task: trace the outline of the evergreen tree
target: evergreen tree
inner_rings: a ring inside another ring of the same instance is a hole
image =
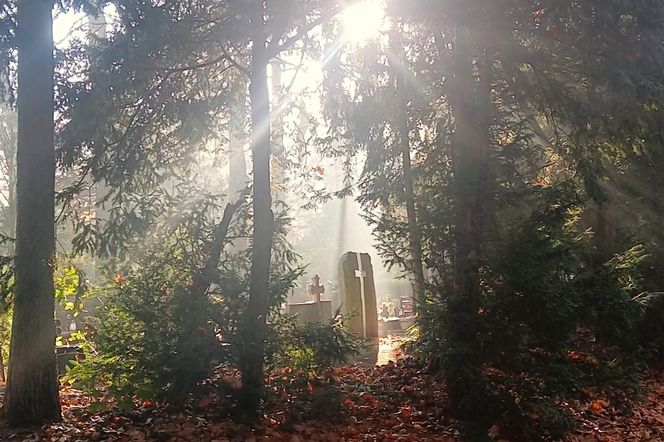
[[[388,10],[406,49],[401,60],[414,85],[407,109],[412,126],[417,220],[422,240],[423,260],[432,273],[429,302],[443,305],[443,316],[425,316],[421,340],[438,348],[428,355],[444,359],[452,409],[461,419],[481,420],[476,407],[490,396],[482,368],[501,344],[487,342],[487,321],[520,321],[524,318],[492,317],[487,305],[512,302],[514,294],[492,288],[509,277],[496,270],[520,254],[503,249],[506,235],[526,234],[536,224],[553,237],[574,242],[566,226],[575,223],[573,213],[584,208],[583,199],[602,199],[603,165],[618,152],[628,152],[638,146],[646,135],[657,132],[663,59],[662,28],[655,24],[664,12],[662,2],[530,2],[505,0],[496,2],[456,1],[395,4]],[[360,183],[360,199],[375,227],[377,240],[387,262],[408,268],[407,226],[401,174],[399,170],[398,121],[390,110],[404,108],[395,83],[386,79],[389,50],[377,44],[356,54],[338,54],[328,72],[327,114],[338,143],[366,147],[367,159]],[[571,301],[580,309],[590,290]],[[517,295],[539,299],[535,290],[531,288]],[[536,255],[523,262],[546,262],[545,255]],[[586,268],[587,260],[576,254],[580,268]],[[570,256],[557,255],[561,266]],[[539,306],[550,313],[560,307]],[[568,267],[566,277],[572,279],[575,271]],[[607,256],[598,268],[605,269]],[[509,278],[521,278],[512,271]],[[539,327],[528,320],[534,331]]]
[[[8,382],[4,406],[6,417],[11,425],[41,424],[46,421],[60,419],[60,409],[54,348],[55,342],[53,264],[55,249],[54,214],[54,188],[55,172],[53,102],[54,87],[53,72],[52,1],[26,0],[17,4],[18,83],[17,212],[14,305]]]
[[[80,72],[83,82],[63,84],[60,103],[66,122],[60,135],[63,144],[59,157],[64,166],[79,168],[83,176],[91,175],[94,181],[105,181],[111,191],[101,201],[111,206],[109,222],[102,229],[88,220],[73,216],[80,234],[75,240],[76,249],[123,256],[131,239],[146,233],[164,212],[157,205],[171,200],[165,184],[175,185],[192,175],[192,159],[206,150],[209,142],[220,142],[219,132],[236,131],[237,115],[230,115],[248,83],[251,112],[249,132],[252,149],[252,207],[251,282],[241,334],[247,342],[240,348],[244,390],[241,397],[248,412],[256,416],[262,392],[264,348],[267,318],[271,306],[270,275],[275,225],[272,208],[271,165],[270,99],[267,84],[267,67],[274,58],[285,51],[294,49],[311,30],[339,9],[333,2],[263,2],[218,2],[201,0],[172,2],[157,6],[138,1],[115,3],[119,16],[119,32],[111,37],[107,45],[99,45],[89,63],[80,61],[87,57],[88,48],[79,46],[63,55],[63,63]],[[61,194],[62,199],[68,200],[85,188],[85,180],[79,180]],[[245,76],[237,82],[237,75]]]
[[[268,88],[267,68],[270,58],[267,51],[266,6],[264,0],[256,0],[252,6],[249,15],[251,30],[251,45],[250,78],[249,82],[251,113],[251,140],[253,172],[253,220],[250,294],[243,335],[247,342],[242,351],[243,406],[248,411],[255,414],[259,410],[263,380],[263,365],[267,315],[269,311],[269,281],[274,231],[274,215],[272,208],[270,163],[271,159],[270,102]]]

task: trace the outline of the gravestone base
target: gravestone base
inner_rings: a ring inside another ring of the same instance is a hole
[[[66,345],[68,346],[56,347],[56,353],[57,369],[58,375],[62,375],[66,374],[68,365],[70,361],[75,361],[80,362],[83,357],[83,351],[79,346],[75,345]]]
[[[288,313],[295,316],[298,322],[303,323],[310,323],[314,322],[325,323],[332,321],[332,301],[326,300],[322,300],[319,302],[311,301],[309,302],[288,304]]]

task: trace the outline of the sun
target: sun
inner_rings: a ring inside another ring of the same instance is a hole
[[[342,12],[340,17],[343,33],[343,37],[346,41],[357,44],[363,44],[378,37],[386,24],[386,14],[384,0],[363,0],[348,7]]]

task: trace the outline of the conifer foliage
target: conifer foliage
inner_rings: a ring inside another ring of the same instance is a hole
[[[660,227],[664,204],[659,191],[664,99],[664,3],[660,0],[384,0],[385,25],[366,43],[350,42],[339,19],[352,2],[328,0],[96,0],[57,2],[58,11],[110,17],[108,39],[86,35],[53,52],[51,2],[27,0],[0,3],[0,47],[18,46],[18,136],[15,279],[4,257],[1,293],[13,302],[15,317],[5,413],[13,424],[42,422],[59,416],[53,351],[53,289],[54,221],[74,232],[65,249],[94,268],[96,291],[103,301],[86,343],[87,361],[74,367],[65,377],[130,408],[138,398],[182,404],[214,385],[214,370],[239,370],[240,386],[224,386],[244,419],[259,420],[262,406],[272,402],[264,383],[289,364],[302,368],[305,391],[326,367],[357,347],[338,322],[301,329],[281,313],[282,302],[303,272],[303,264],[287,241],[294,208],[284,204],[325,174],[323,166],[308,167],[308,157],[339,163],[345,174],[341,196],[353,194],[361,205],[384,263],[412,280],[419,313],[412,346],[426,372],[445,385],[446,414],[460,421],[468,438],[479,439],[496,432],[521,440],[560,437],[574,425],[566,402],[595,387],[624,392],[633,386],[641,364],[661,358],[663,240]],[[321,83],[298,95],[293,88],[305,60],[321,60]],[[3,51],[0,60],[8,66],[2,92],[15,84],[10,51]],[[312,191],[303,207],[330,199],[336,189]],[[284,84],[285,69],[292,64],[292,84]],[[338,391],[328,385],[325,397],[338,398]]]

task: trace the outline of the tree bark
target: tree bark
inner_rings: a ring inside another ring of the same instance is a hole
[[[266,48],[266,35],[264,18],[265,10],[265,0],[255,0],[252,18],[253,34],[250,87],[251,117],[251,139],[253,166],[253,232],[250,285],[250,295],[243,327],[244,344],[241,353],[242,384],[241,399],[241,406],[249,416],[258,418],[263,385],[264,351],[266,332],[266,321],[269,308],[269,279],[271,254],[274,231],[274,215],[271,208],[272,204],[270,178],[271,141],[270,136],[270,103],[267,76],[267,68],[269,60]]]
[[[16,236],[15,228],[16,218],[16,198],[15,194],[16,186],[16,115],[6,104],[0,104],[0,117],[4,122],[4,127],[0,126],[0,147],[2,150],[5,177],[3,178],[7,187],[6,190],[7,205],[5,209],[5,223],[0,232],[5,234],[14,239]],[[14,255],[14,243],[11,241],[6,244],[6,251],[8,255]]]
[[[408,115],[408,97],[406,91],[407,83],[404,72],[406,66],[396,66],[394,70],[396,78],[396,93],[399,109],[397,126],[402,162],[402,171],[404,183],[404,197],[406,206],[411,260],[410,264],[415,284],[414,295],[415,300],[419,302],[423,301],[423,292],[426,284],[422,259],[421,233],[419,228],[415,203],[414,176],[412,167],[409,122]],[[392,42],[393,50],[402,55],[401,59],[405,59],[405,53],[402,42],[398,36],[392,36]]]
[[[6,382],[5,365],[4,359],[1,348],[0,351],[0,381],[4,382],[2,383]]]
[[[187,298],[181,306],[180,326],[184,329],[183,337],[174,347],[175,353],[174,357],[178,363],[178,367],[187,367],[177,371],[177,383],[171,391],[170,399],[182,404],[186,399],[187,395],[201,379],[209,375],[209,364],[219,356],[214,329],[210,327],[209,294],[209,289],[218,279],[218,268],[230,225],[236,210],[240,203],[232,204],[227,204],[221,221],[215,226],[212,237],[204,249],[205,262],[192,276],[191,286]],[[192,336],[198,337],[192,340]]]
[[[470,6],[465,6],[456,21],[457,25],[454,40],[454,74],[450,80],[448,97],[455,124],[453,151],[455,190],[455,253],[454,288],[448,299],[450,340],[461,350],[449,359],[446,369],[450,408],[461,419],[467,418],[482,397],[481,350],[477,337],[481,294],[479,269],[482,239],[484,234],[484,222],[488,214],[487,188],[489,179],[488,166],[490,139],[489,99],[490,81],[485,50],[477,41],[471,23],[475,10]]]
[[[206,260],[204,265],[193,278],[193,291],[196,297],[205,297],[209,288],[217,278],[218,268],[220,262],[221,256],[233,216],[240,205],[241,201],[234,203],[228,203],[225,207],[221,221],[215,227],[212,240],[205,249]]]
[[[218,280],[218,268],[226,241],[231,222],[236,211],[241,202],[232,204],[228,202],[223,213],[222,220],[216,225],[210,242],[204,250],[206,259],[203,266],[193,275],[189,301],[187,317],[185,323],[192,327],[187,334],[194,333],[205,328],[209,318],[208,305],[208,292],[213,283]]]
[[[249,178],[247,175],[247,167],[245,154],[246,136],[246,95],[247,89],[246,80],[239,74],[237,78],[234,82],[230,100],[231,100],[228,135],[229,133],[229,182],[228,201],[233,202],[238,199],[249,185]]]
[[[53,267],[55,244],[54,221],[54,179],[55,171],[53,101],[53,73],[52,0],[24,0],[18,3],[18,136],[17,159],[17,237],[16,248],[14,310],[8,380],[4,409],[10,426],[39,425],[46,421],[60,419],[60,411],[54,347],[55,343]]]
[[[230,94],[230,112],[228,124],[228,135],[229,139],[228,148],[228,186],[227,202],[232,204],[245,197],[250,185],[248,174],[245,147],[247,143],[247,131],[246,127],[247,117],[247,81],[243,73],[237,73],[233,79]],[[240,237],[232,240],[229,245],[230,250],[237,252],[246,250],[250,244],[248,238]]]
[[[417,302],[422,302],[426,285],[422,257],[421,235],[418,223],[415,203],[414,186],[414,180],[410,155],[410,149],[408,141],[402,142],[402,161],[405,197],[409,234],[411,258],[411,266],[415,284],[414,297]]]
[[[272,158],[273,168],[273,175],[275,208],[285,203],[285,182],[286,178],[285,174],[284,125],[283,111],[284,89],[282,82],[282,64],[281,60],[277,59],[271,62],[271,74],[272,89],[274,101],[279,104],[276,112],[271,112],[272,126],[272,138],[273,154]]]

